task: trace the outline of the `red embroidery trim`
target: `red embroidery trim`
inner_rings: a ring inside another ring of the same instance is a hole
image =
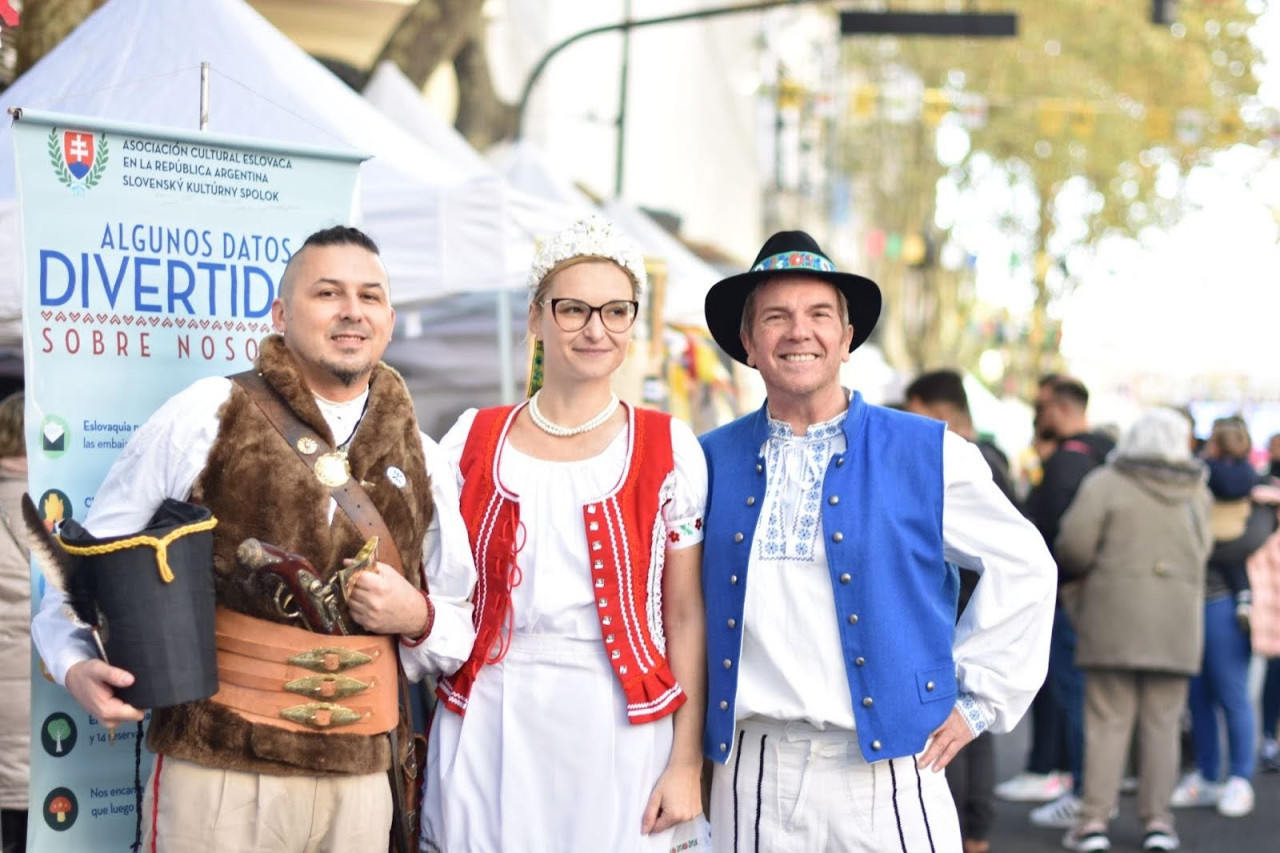
[[[499,630],[499,644],[497,650],[485,660],[487,664],[498,663],[504,659],[509,650],[514,630],[514,609],[511,592],[522,583],[523,575],[517,559],[527,540],[527,533],[522,520],[517,525],[513,542],[507,579],[508,583]],[[510,516],[504,516],[503,525],[510,527]]]
[[[160,788],[161,774],[163,759],[163,753],[156,756],[154,775],[155,782],[153,791],[152,816],[152,828],[151,853],[156,853],[157,849],[158,829],[158,804],[160,796]]]

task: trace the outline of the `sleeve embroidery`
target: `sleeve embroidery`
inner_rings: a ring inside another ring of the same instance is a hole
[[[702,529],[702,517],[696,517],[691,520],[678,523],[674,527],[669,530],[668,535],[669,541],[673,543],[679,542],[683,536],[692,536]]]
[[[975,738],[982,734],[989,727],[991,722],[987,713],[974,695],[970,693],[960,693],[957,698],[956,706],[960,711],[965,721]]]

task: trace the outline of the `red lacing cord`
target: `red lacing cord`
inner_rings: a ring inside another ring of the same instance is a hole
[[[523,573],[516,558],[526,544],[527,536],[523,522],[518,522],[514,536],[507,536],[511,531],[511,519],[508,515],[503,521],[502,535],[498,541],[511,541],[513,545],[509,560],[506,591],[499,631],[499,642],[497,650],[486,657],[485,664],[494,664],[503,660],[509,650],[514,629],[514,610],[511,593],[523,581]]]

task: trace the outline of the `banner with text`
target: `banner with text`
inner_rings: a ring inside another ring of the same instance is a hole
[[[287,260],[312,230],[350,222],[361,154],[23,110],[13,125],[21,212],[25,284],[23,326],[26,384],[26,431],[31,495],[48,527],[71,517],[82,521],[108,468],[138,426],[169,396],[200,377],[236,373],[251,366],[261,338],[271,330],[270,308]],[[33,651],[29,851],[124,851],[133,843],[139,796],[134,786],[136,730],[123,726],[113,737],[51,680]],[[33,608],[44,592],[44,580],[33,566]],[[140,772],[144,785],[152,757],[143,749]]]

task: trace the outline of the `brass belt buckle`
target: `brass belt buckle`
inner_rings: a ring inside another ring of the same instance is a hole
[[[309,650],[290,657],[288,663],[316,672],[325,673],[336,673],[372,662],[374,658],[357,650],[334,647],[328,647]]]
[[[373,685],[347,676],[337,675],[315,675],[294,680],[283,685],[286,691],[324,700],[347,697],[367,690]]]
[[[292,722],[316,729],[326,729],[356,723],[362,720],[361,714],[343,706],[325,702],[314,702],[287,708],[280,711],[280,716]]]

